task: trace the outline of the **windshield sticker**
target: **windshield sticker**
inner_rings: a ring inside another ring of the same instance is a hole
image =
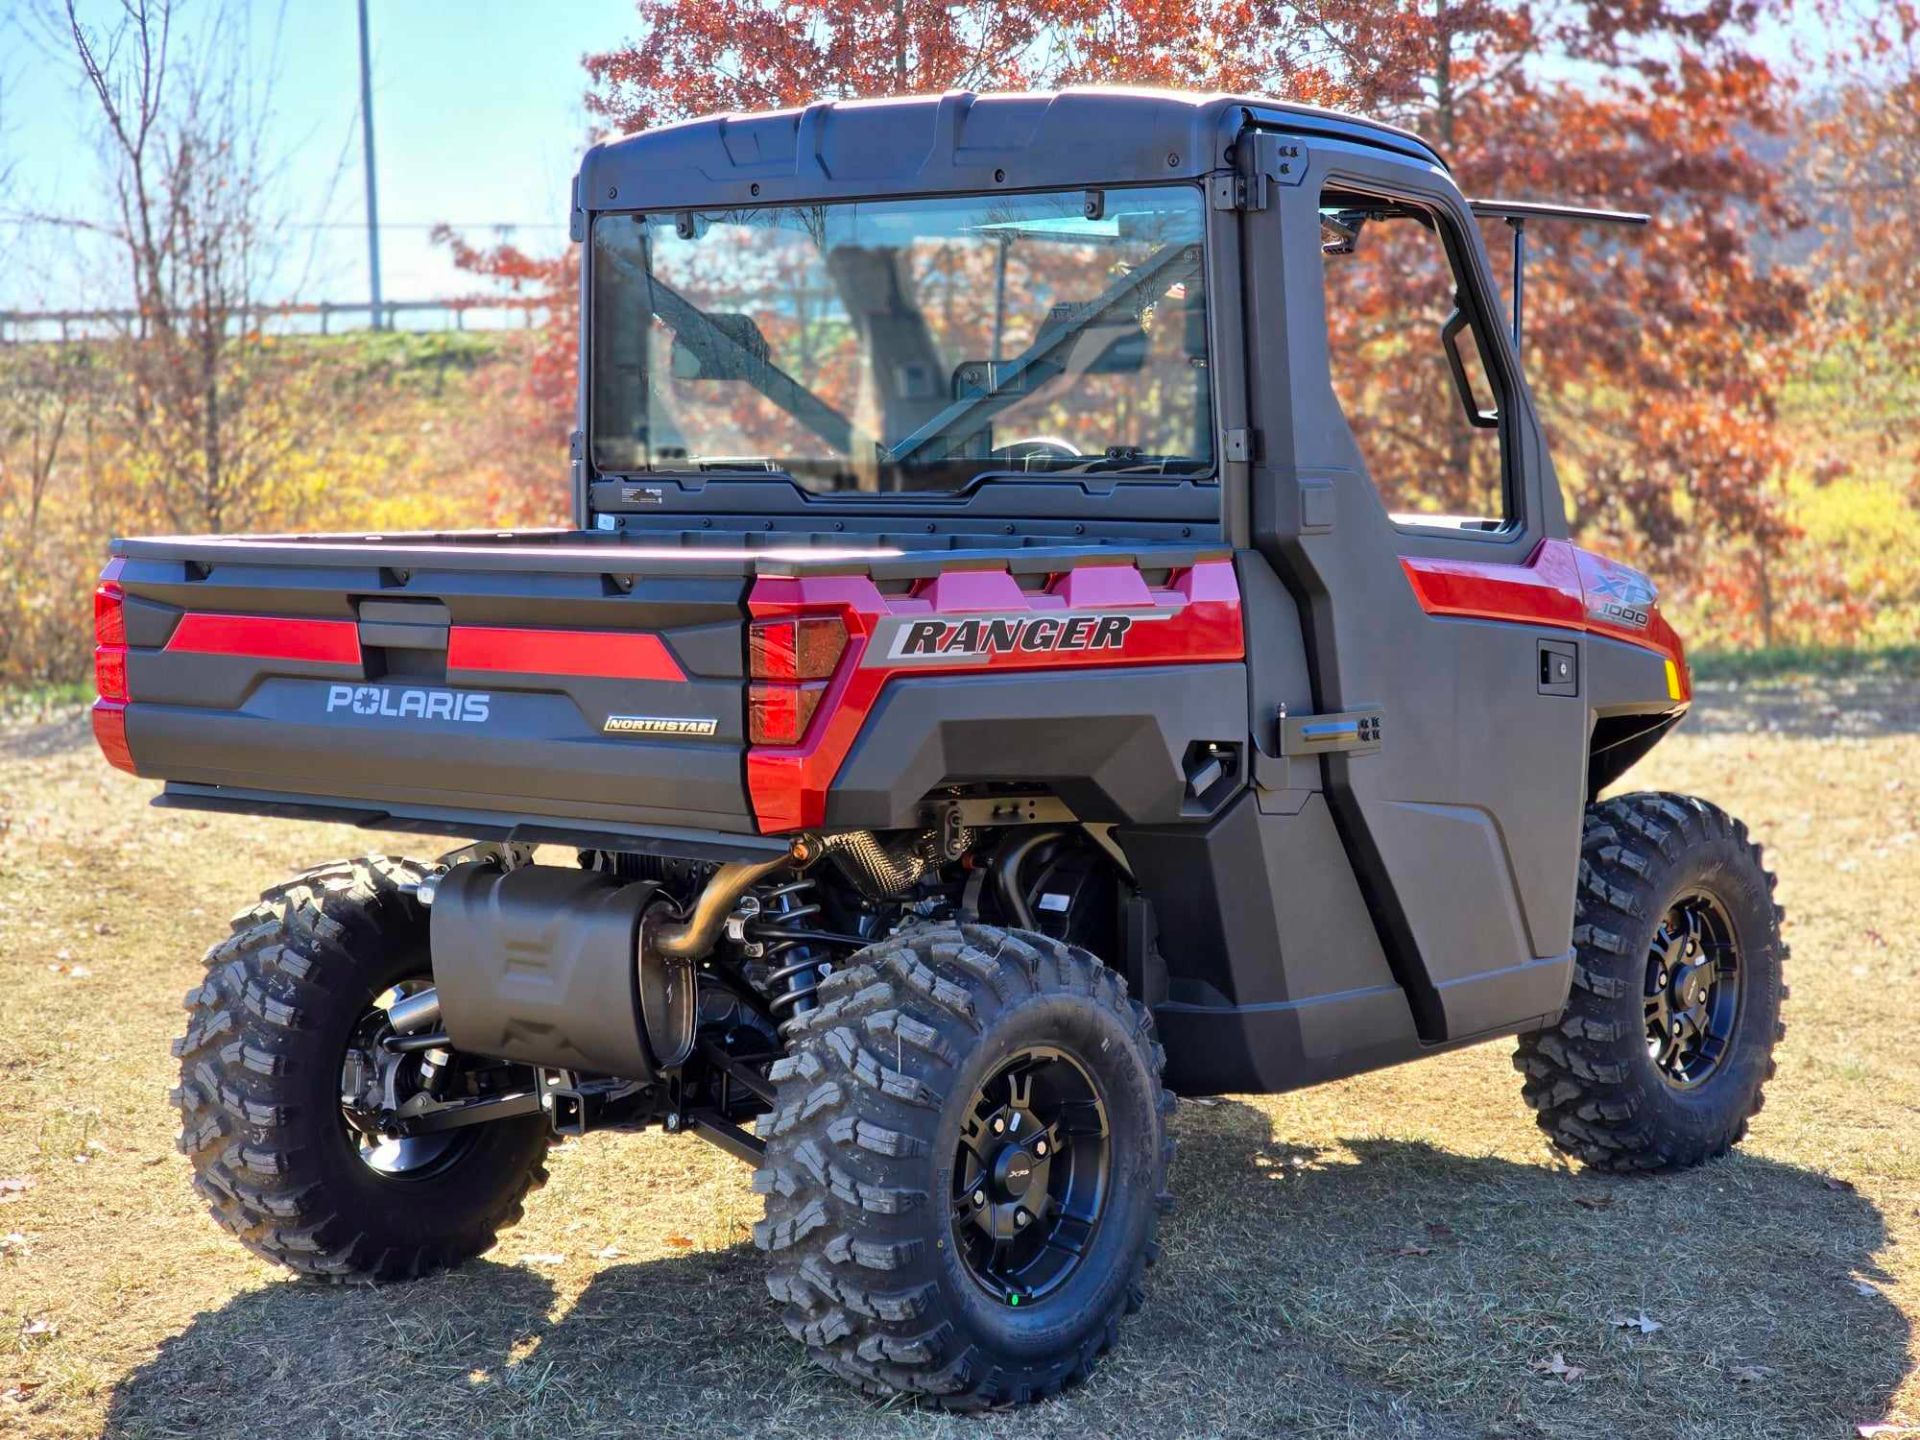
[[[1640,572],[1622,564],[1597,557],[1583,557],[1582,576],[1590,617],[1631,628],[1646,628],[1650,622],[1650,608],[1658,597],[1650,578]]]

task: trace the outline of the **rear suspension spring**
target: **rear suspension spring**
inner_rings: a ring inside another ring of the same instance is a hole
[[[823,909],[813,896],[814,881],[804,877],[772,888],[761,896],[762,909],[753,934],[764,946],[764,959],[775,968],[766,980],[770,1008],[781,1024],[814,1007],[816,993],[827,972],[822,948],[787,932],[810,928]]]
[[[831,956],[834,948],[858,949],[866,943],[857,937],[837,935],[820,929],[818,923],[823,908],[813,896],[814,882],[805,876],[760,892],[761,909],[748,928],[748,935],[763,946],[763,959],[774,968],[764,981],[770,1009],[782,1027],[795,1016],[814,1007],[819,986],[832,969]]]

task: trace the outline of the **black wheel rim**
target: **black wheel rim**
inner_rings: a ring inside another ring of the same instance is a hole
[[[1052,1047],[1027,1047],[997,1067],[978,1088],[963,1121],[955,1159],[952,1228],[956,1253],[975,1282],[993,1297],[1014,1306],[1033,1303],[1061,1287],[1079,1267],[1092,1244],[1108,1197],[1112,1150],[1107,1110],[1087,1069],[1067,1051]]]
[[[381,1129],[386,1098],[385,1067],[397,1067],[392,1096],[404,1102],[411,1088],[417,1088],[422,1056],[415,1054],[395,1058],[383,1053],[380,1041],[393,1030],[386,1014],[394,1002],[431,986],[431,980],[423,977],[398,983],[375,996],[351,1032],[343,1059],[340,1091],[343,1132],[364,1166],[386,1180],[407,1181],[426,1179],[443,1172],[466,1152],[474,1137],[472,1130],[456,1130],[417,1136],[390,1136]],[[382,1100],[368,1103],[378,1093]]]
[[[1733,927],[1724,907],[1706,891],[1692,891],[1679,896],[1670,906],[1655,934],[1648,958],[1644,990],[1646,1041],[1649,1055],[1667,1083],[1682,1090],[1699,1086],[1722,1067],[1731,1051],[1740,1006],[1742,974]]]

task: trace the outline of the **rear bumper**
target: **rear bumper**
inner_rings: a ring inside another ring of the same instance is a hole
[[[552,815],[529,816],[523,811],[500,811],[397,800],[365,801],[188,782],[170,782],[152,803],[157,807],[344,824],[362,828],[529,844],[556,844],[713,861],[762,860],[787,851],[787,839],[699,827]]]

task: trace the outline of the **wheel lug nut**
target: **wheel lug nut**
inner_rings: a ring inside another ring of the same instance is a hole
[[[1045,1157],[1048,1153],[1049,1147],[1046,1141],[1043,1139],[1036,1142],[1033,1148],[1036,1157]]]
[[[986,1202],[986,1197],[983,1189],[977,1189],[972,1196],[972,1203],[978,1207],[983,1207]]]
[[[1014,1222],[1017,1227],[1025,1227],[1031,1220],[1031,1215],[1024,1209],[1019,1209],[1015,1211]]]
[[[1002,1133],[1006,1128],[1006,1120],[1002,1117],[996,1116],[991,1123],[991,1128],[994,1133]]]

